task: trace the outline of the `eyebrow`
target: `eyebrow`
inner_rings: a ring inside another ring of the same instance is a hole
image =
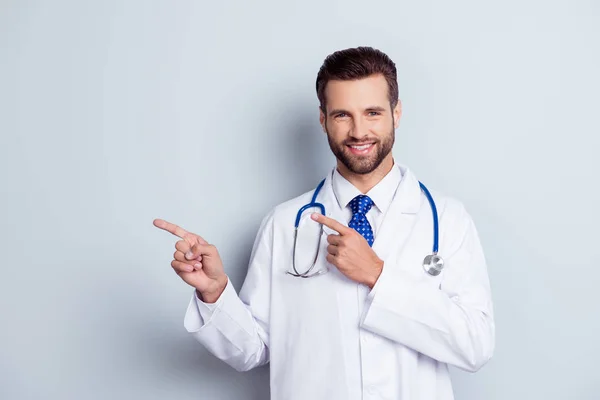
[[[370,112],[373,111],[384,112],[387,110],[384,107],[378,106],[367,107],[366,111]]]
[[[383,107],[379,106],[370,106],[365,109],[366,112],[370,112],[375,111],[380,112],[384,112],[387,110]],[[332,116],[336,114],[343,113],[349,114],[349,112],[345,110],[341,109],[335,109],[330,111],[328,115]]]
[[[334,109],[329,112],[329,116],[332,116],[336,114],[343,113],[349,113],[345,110],[341,109]]]

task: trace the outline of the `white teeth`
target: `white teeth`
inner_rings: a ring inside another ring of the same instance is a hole
[[[368,145],[356,146],[350,146],[353,148],[359,150],[364,150],[370,147],[373,144],[366,144]]]

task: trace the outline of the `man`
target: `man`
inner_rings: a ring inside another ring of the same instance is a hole
[[[320,121],[338,165],[328,175],[315,201],[325,206],[325,215],[310,207],[301,225],[322,224],[328,233],[321,236],[320,251],[309,278],[304,279],[317,249],[299,245],[295,248],[292,225],[299,209],[312,200],[314,190],[275,207],[262,221],[252,251],[247,277],[238,295],[226,276],[217,249],[202,238],[164,220],[154,220],[156,226],[179,236],[172,266],[178,275],[195,290],[185,317],[185,328],[213,354],[241,372],[270,362],[271,396],[275,400],[423,399],[453,399],[448,365],[475,372],[492,357],[495,341],[493,310],[485,259],[473,221],[460,202],[430,191],[439,216],[439,253],[445,261],[440,274],[423,267],[423,257],[432,253],[434,223],[432,203],[412,172],[405,166],[396,164],[391,153],[401,114],[395,65],[384,53],[371,48],[361,47],[337,52],[327,57],[317,76],[316,88],[320,104]]]

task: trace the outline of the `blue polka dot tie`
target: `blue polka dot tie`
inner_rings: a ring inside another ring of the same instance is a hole
[[[353,214],[352,218],[349,223],[349,227],[354,229],[365,238],[370,246],[372,246],[374,240],[372,228],[365,214],[371,209],[373,202],[371,198],[365,195],[359,195],[352,199],[349,204]]]

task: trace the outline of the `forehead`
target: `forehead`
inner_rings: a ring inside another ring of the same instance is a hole
[[[386,106],[389,102],[387,81],[383,75],[377,74],[362,79],[345,81],[339,80],[332,80],[327,83],[325,90],[325,96],[327,104],[327,108],[348,108],[364,106]]]

